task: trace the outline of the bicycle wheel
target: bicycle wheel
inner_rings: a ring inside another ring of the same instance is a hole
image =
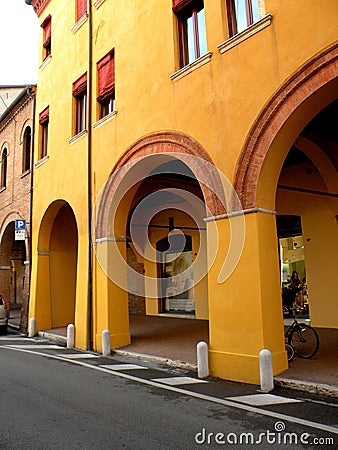
[[[287,352],[288,362],[289,360],[289,362],[293,360],[295,356],[295,351],[291,344],[285,343],[285,348]]]
[[[297,356],[304,358],[310,358],[314,356],[317,352],[319,348],[319,338],[316,331],[310,326],[306,324],[302,323],[298,323],[294,328],[292,332],[289,337],[289,343],[294,349]]]

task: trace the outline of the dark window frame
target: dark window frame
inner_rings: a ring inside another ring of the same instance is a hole
[[[5,189],[7,185],[7,166],[8,160],[7,162],[8,156],[8,151],[6,147],[5,147],[2,152],[1,155],[1,164],[0,189]]]
[[[228,21],[229,33],[229,38],[237,34],[243,30],[238,31],[238,15],[235,4],[235,0],[226,0],[227,10]],[[246,22],[247,28],[255,23],[252,2],[258,0],[245,0]]]
[[[206,35],[202,37],[201,30],[199,30],[198,15],[204,8],[204,0],[193,0],[177,12],[176,13],[178,24],[179,51],[180,57],[180,69],[190,64],[205,54],[206,53],[201,54],[201,48],[200,43],[201,39],[205,38],[205,47],[206,45]],[[192,40],[189,35],[188,26],[188,20],[191,18],[192,24]],[[190,60],[189,49],[189,45],[193,44],[193,48],[194,56],[193,60]]]
[[[22,168],[22,172],[24,173],[30,170],[31,156],[31,150],[32,138],[31,127],[27,126],[24,132],[23,139],[23,149]]]

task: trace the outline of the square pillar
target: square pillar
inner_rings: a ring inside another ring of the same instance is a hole
[[[277,239],[275,215],[271,212],[256,210],[248,214],[232,217],[225,216],[214,221],[207,221],[209,269],[208,277],[209,295],[209,320],[210,346],[209,355],[211,375],[226,379],[259,385],[259,354],[262,349],[268,349],[272,353],[274,374],[278,374],[288,368],[284,342],[283,319],[280,287]],[[244,247],[238,260],[232,255],[228,255],[230,241],[237,239],[236,248]],[[224,261],[227,261],[228,278],[224,281],[219,279]],[[216,257],[213,265],[211,260],[216,251]],[[244,233],[235,232],[243,228]]]

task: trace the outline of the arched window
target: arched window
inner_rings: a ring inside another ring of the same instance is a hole
[[[0,189],[6,187],[7,169],[7,158],[8,152],[7,154],[7,149],[5,148],[2,153],[1,158],[1,170],[0,185]]]
[[[25,172],[30,170],[31,147],[31,129],[28,125],[24,133],[23,142],[23,154],[22,167],[22,171]]]

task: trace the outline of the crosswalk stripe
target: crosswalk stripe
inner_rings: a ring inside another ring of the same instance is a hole
[[[84,359],[95,358],[99,358],[99,355],[90,354],[82,353],[76,353],[72,354],[59,354],[56,356],[62,356],[63,358],[72,359]]]
[[[276,404],[291,403],[298,403],[303,401],[296,399],[283,397],[270,394],[253,394],[251,395],[240,396],[234,397],[226,397],[226,399],[238,402],[255,406],[263,406]]]
[[[26,344],[21,344],[23,345],[17,344],[8,344],[10,345],[6,345],[6,347],[13,347],[21,349],[34,349],[38,350],[43,349],[64,349],[66,348],[61,346],[50,344],[52,345],[46,345],[32,344],[34,345]]]
[[[208,383],[208,381],[189,377],[171,377],[169,378],[155,378],[151,380],[153,381],[163,383],[171,386],[175,386],[187,384]]]
[[[134,364],[113,364],[111,365],[100,365],[100,367],[117,371],[124,370],[146,369],[148,369],[149,368],[142,366]]]

